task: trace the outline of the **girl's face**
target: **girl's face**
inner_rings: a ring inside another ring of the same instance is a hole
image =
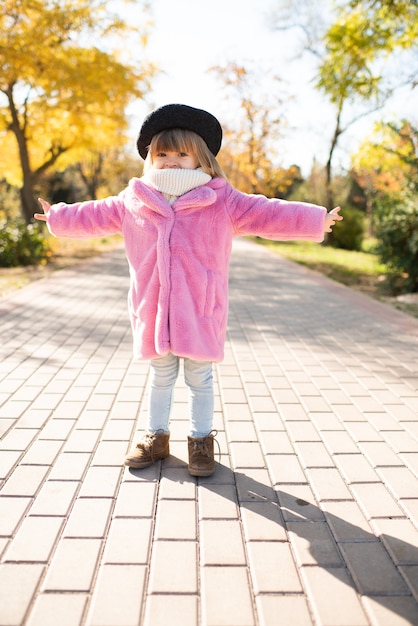
[[[191,153],[171,151],[160,151],[153,155],[152,160],[153,169],[196,169],[199,165],[197,158]]]

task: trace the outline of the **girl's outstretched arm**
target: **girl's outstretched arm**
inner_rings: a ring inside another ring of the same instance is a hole
[[[325,217],[324,231],[327,232],[332,232],[332,228],[335,224],[336,221],[339,221],[343,220],[343,216],[339,215],[339,211],[341,210],[341,207],[336,207],[328,213]]]
[[[47,219],[48,213],[51,207],[51,205],[46,201],[40,198],[38,198],[38,200],[41,205],[43,209],[44,213],[36,213],[34,214],[34,218],[41,221],[47,221]]]

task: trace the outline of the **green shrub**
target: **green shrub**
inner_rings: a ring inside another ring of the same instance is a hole
[[[380,216],[379,222],[376,228],[377,247],[376,251],[382,261],[388,266],[390,284],[394,292],[418,292],[418,201],[412,197],[399,204],[393,206],[391,212]]]
[[[363,212],[357,209],[350,207],[347,208],[343,207],[341,213],[344,218],[342,222],[336,222],[330,240],[330,244],[335,247],[350,250],[361,251],[365,230],[365,217]]]
[[[46,263],[51,254],[51,248],[48,234],[43,225],[35,223],[27,225],[21,220],[0,222],[0,267],[14,267],[32,265],[36,265]]]

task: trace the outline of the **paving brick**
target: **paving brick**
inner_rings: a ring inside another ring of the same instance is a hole
[[[8,401],[0,407],[0,418],[18,418],[25,413],[29,406],[31,402],[15,401],[12,400]]]
[[[264,595],[257,595],[256,602],[261,626],[283,626],[292,624],[299,626],[313,626],[314,624],[312,620],[308,605],[304,596],[295,594],[289,595]]]
[[[14,473],[10,476],[1,489],[1,495],[26,496],[34,496],[42,484],[48,472],[49,468],[44,466],[24,465],[20,465],[15,469]]]
[[[336,543],[325,522],[299,521],[301,522],[288,522],[287,527],[291,543],[296,554],[296,558],[298,565],[319,565],[327,567],[339,567],[343,565]]]
[[[286,521],[299,521],[305,519],[313,521],[318,520],[324,520],[324,514],[316,503],[315,497],[311,489],[308,485],[292,485],[277,489],[277,496],[280,504],[282,515]]]
[[[54,408],[54,419],[76,420],[80,415],[85,408],[85,402],[69,401],[63,400],[58,407]]]
[[[369,541],[373,540],[373,530],[357,503],[353,501],[328,501],[322,503],[322,507],[325,512],[326,518],[329,525],[337,542],[352,541]]]
[[[85,473],[91,457],[90,453],[75,453],[67,452],[60,455],[54,465],[49,475],[49,479],[54,480],[81,480]]]
[[[120,467],[123,464],[128,448],[127,442],[123,441],[101,441],[98,446],[92,460],[92,465],[105,465],[109,466],[111,465]]]
[[[62,539],[59,543],[53,558],[42,587],[44,591],[89,591],[93,580],[93,576],[96,569],[102,541],[98,539]]]
[[[353,405],[334,405],[334,411],[338,418],[344,422],[349,422],[353,421],[355,422],[366,421],[361,411]]]
[[[402,462],[392,449],[384,442],[362,442],[358,444],[362,452],[373,466],[373,467],[390,466],[401,466]]]
[[[243,468],[264,467],[265,465],[264,459],[259,442],[231,442],[230,445],[232,461],[234,468]]]
[[[331,454],[355,454],[359,452],[359,449],[348,433],[343,431],[322,431],[322,437],[325,444]]]
[[[418,479],[407,467],[379,467],[377,472],[391,492],[395,495],[397,499],[412,497],[418,494]]]
[[[301,585],[298,573],[289,544],[286,542],[262,541],[252,541],[247,544],[251,572],[253,579],[254,589],[256,594],[269,592],[282,593],[295,593],[303,591]]]
[[[276,410],[276,405],[272,398],[267,396],[249,396],[249,403],[252,411],[259,412],[266,412],[270,411],[272,412]]]
[[[63,445],[63,441],[38,440],[33,443],[29,449],[24,455],[21,460],[21,465],[52,465],[57,457]]]
[[[148,593],[181,593],[196,594],[198,585],[197,580],[197,549],[196,542],[192,541],[158,541],[154,543],[153,550],[151,557],[150,576],[148,588]],[[166,567],[169,562],[170,567]]]
[[[414,473],[414,474],[418,476],[418,453],[402,453],[398,456],[400,456],[401,461],[411,469]]]
[[[228,420],[250,420],[252,418],[249,406],[245,403],[230,404],[224,403],[223,407],[226,416]]]
[[[135,425],[135,420],[131,419],[112,419],[107,423],[102,435],[102,439],[105,440],[115,441],[116,440],[126,441],[130,441],[132,434],[133,429]]]
[[[181,595],[160,594],[148,596],[146,600],[145,613],[143,622],[143,626],[167,626],[167,616],[170,615],[170,626],[195,626],[199,623],[198,604],[198,595]]]
[[[266,502],[246,502],[242,505],[241,510],[245,540],[248,541],[283,541],[287,539],[284,522],[277,502]]]
[[[0,564],[0,623],[3,626],[21,626],[24,622],[24,617],[40,580],[44,570],[44,565],[23,563],[25,564],[8,563],[4,564]]]
[[[411,421],[415,422],[416,418],[416,411],[410,407],[405,405],[399,406],[387,406],[387,410],[392,413],[397,420],[401,423],[403,423]]]
[[[284,455],[271,454],[271,455],[266,456],[267,465],[272,478],[272,482],[276,485],[303,483],[307,482],[306,476],[302,468],[299,460],[296,454]]]
[[[78,498],[75,502],[66,526],[64,532],[64,537],[104,537],[105,535],[113,502],[111,498]]]
[[[317,441],[321,441],[321,438],[313,424],[305,420],[306,421],[296,420],[292,421],[288,421],[286,424],[286,429],[289,434],[291,439],[296,442],[301,441],[307,441],[312,442]]]
[[[379,482],[379,477],[375,470],[372,467],[368,460],[360,454],[336,454],[334,457],[335,462],[341,472],[344,479],[348,484],[359,482],[363,483],[370,482]]]
[[[335,499],[342,500],[351,499],[352,496],[338,470],[331,468],[311,468],[306,470],[312,487],[316,495],[319,500],[331,500]]]
[[[368,441],[382,441],[383,439],[382,435],[375,430],[370,423],[366,422],[357,422],[353,421],[351,422],[347,422],[346,425],[347,430],[355,442]]]
[[[17,463],[22,456],[22,451],[0,451],[0,479],[6,479],[11,472],[15,467]]]
[[[269,454],[291,454],[295,452],[295,450],[289,437],[286,432],[280,431],[271,431],[265,430],[260,433],[259,438],[264,455]]]
[[[389,518],[380,519],[373,520],[373,527],[377,529],[383,543],[390,554],[395,564],[400,565],[404,564],[418,566],[418,531],[414,525],[407,519],[401,519],[397,518],[393,519]]]
[[[271,484],[268,472],[264,469],[254,469],[250,468],[243,471],[235,472],[235,477],[239,502],[252,501],[276,501],[276,494]]]
[[[277,412],[254,412],[253,417],[254,423],[259,431],[284,431],[285,429],[283,422]]]
[[[90,410],[85,410],[79,417],[76,422],[79,429],[85,429],[100,430],[103,428],[106,421],[108,417],[108,411]]]
[[[202,588],[201,592],[202,604],[202,626],[246,626],[256,626],[253,608],[253,604],[246,567],[205,567],[202,571]]]
[[[22,451],[26,450],[31,443],[35,438],[38,432],[36,429],[22,428],[14,428],[3,438],[0,444],[1,450],[18,450]]]
[[[166,539],[185,539],[196,540],[197,536],[196,517],[196,504],[194,500],[160,500],[157,506],[155,536],[155,540]]]
[[[71,433],[68,438],[64,447],[64,452],[92,452],[95,450],[99,436],[100,436],[100,431],[96,430],[84,430],[74,429]]]
[[[340,430],[344,430],[344,427],[338,418],[331,412],[319,412],[313,413],[310,416],[312,422],[317,431],[321,432],[325,430],[330,430],[335,431]]]
[[[229,484],[222,484],[218,485],[200,485],[198,489],[199,507],[199,518],[202,519],[220,518],[225,519],[238,519],[238,499],[235,485]]]
[[[369,621],[362,607],[358,596],[352,585],[352,582],[345,568],[303,567],[301,571],[307,588],[309,601],[313,609],[315,620],[322,626],[369,626]]]
[[[80,497],[115,497],[121,477],[123,471],[121,467],[112,467],[95,466],[89,468],[83,481],[79,494]]]
[[[386,412],[376,412],[374,413],[365,413],[368,422],[379,432],[384,431],[401,431],[402,427],[398,420],[393,417],[390,413]]]
[[[401,429],[403,430],[381,432],[381,435],[390,446],[397,454],[402,453],[418,453],[418,441],[409,433],[405,430]]]
[[[308,416],[306,411],[299,403],[291,404],[285,404],[278,402],[278,410],[279,414],[283,421],[287,422],[298,421],[296,422],[304,421],[308,421]],[[308,425],[305,426],[308,428]],[[290,429],[290,426],[287,427]]]
[[[7,562],[47,562],[55,545],[64,521],[61,517],[38,517],[30,516],[25,518],[16,535],[9,545],[4,557]]]
[[[202,520],[200,526],[201,564],[206,565],[245,565],[246,559],[240,521],[231,519],[225,520],[210,519],[212,520]]]
[[[403,594],[407,593],[407,588],[402,578],[397,569],[389,557],[381,542],[372,542],[356,543],[349,542],[341,543],[340,548],[347,563],[353,578],[361,594],[370,595]]]
[[[64,441],[68,436],[77,421],[75,420],[56,419],[52,418],[46,424],[42,430],[40,437],[41,440],[59,440]]]
[[[373,625],[377,624],[380,626],[408,626],[418,623],[418,610],[416,602],[410,596],[402,597],[386,597],[382,597],[364,598],[364,604],[367,611],[371,617]]]
[[[196,479],[189,474],[186,467],[165,467],[162,469],[158,497],[161,499],[169,499],[196,500]]]
[[[58,615],[60,626],[73,626],[82,623],[82,619],[87,597],[85,594],[51,594],[40,594],[35,600],[29,616],[26,622],[27,626],[56,626],[57,620]]]
[[[323,443],[314,441],[316,442],[296,442],[294,445],[303,468],[316,467],[334,467],[334,463]]]
[[[111,523],[107,539],[103,557],[103,563],[112,564],[147,564],[149,557],[151,545],[153,526],[153,521],[148,518],[114,518]]]
[[[246,404],[246,397],[245,393],[243,389],[229,389],[227,388],[222,390],[223,402],[226,404],[232,403],[237,404]]]
[[[368,483],[366,484],[355,484],[351,485],[351,489],[359,504],[365,513],[368,519],[378,517],[403,516],[403,511],[396,503],[384,485],[379,483]]]
[[[14,532],[16,528],[30,504],[31,500],[29,497],[14,497],[0,496],[0,536],[11,536]]]
[[[66,516],[76,496],[80,483],[76,481],[61,481],[47,480],[43,485],[32,505],[30,511],[30,515],[49,515]]]
[[[140,619],[143,599],[146,567],[138,565],[104,565],[100,570],[98,578],[93,595],[91,608],[87,621],[88,626],[114,626],[114,624],[123,624],[127,626],[137,626]]]
[[[252,422],[244,421],[231,421],[233,422],[228,422],[226,426],[228,434],[228,440],[231,442],[252,442],[257,441],[257,437],[256,432],[254,426]]]

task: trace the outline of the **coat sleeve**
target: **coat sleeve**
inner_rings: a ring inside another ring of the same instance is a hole
[[[52,205],[47,218],[47,223],[49,231],[56,237],[65,237],[80,238],[99,237],[122,233],[122,225],[125,209],[123,201],[123,191],[119,196],[111,197],[102,200],[88,201],[71,204],[59,203]]]
[[[226,205],[235,231],[235,235],[253,235],[275,240],[292,240],[303,239],[318,242],[322,242],[324,238],[324,225],[327,212],[326,208],[317,205],[300,202],[290,202],[274,198],[269,200],[266,196],[245,194],[230,187],[226,201]]]

